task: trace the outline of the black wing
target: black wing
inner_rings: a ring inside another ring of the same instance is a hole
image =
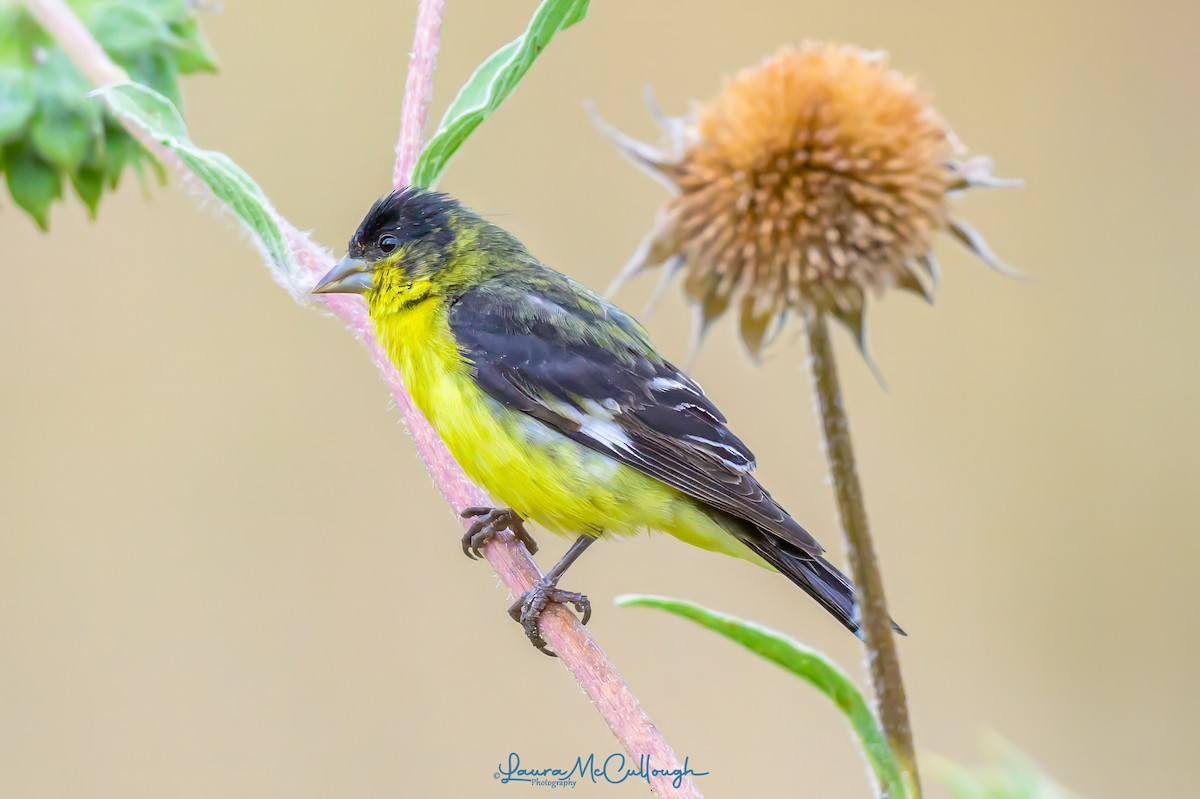
[[[726,426],[724,417],[695,382],[659,356],[636,321],[598,296],[555,273],[539,274],[533,290],[485,283],[461,296],[449,309],[449,323],[466,358],[473,364],[477,383],[498,402],[535,418],[577,442],[647,474],[704,503],[779,536],[807,554],[820,555],[822,547],[776,503],[752,475],[754,455]]]

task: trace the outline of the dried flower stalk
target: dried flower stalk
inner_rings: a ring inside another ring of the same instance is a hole
[[[683,292],[694,309],[693,355],[710,324],[736,305],[740,339],[755,361],[791,312],[805,319],[820,415],[852,572],[857,588],[865,640],[880,721],[917,797],[920,792],[905,693],[879,567],[869,530],[827,325],[828,316],[848,327],[865,355],[866,298],[897,287],[931,300],[937,274],[931,248],[934,234],[947,231],[987,265],[1008,272],[977,233],[950,213],[950,197],[969,187],[1014,185],[992,177],[987,157],[964,158],[964,149],[915,80],[890,68],[885,55],[845,45],[805,42],[784,48],[759,65],[737,73],[713,100],[685,118],[666,118],[651,105],[668,141],[664,150],[633,140],[599,120],[601,127],[634,162],[670,189],[673,195],[609,291],[645,270],[661,266],[663,286],[678,271],[684,271]]]
[[[822,312],[813,310],[805,318],[810,351],[810,362],[839,514],[844,531],[851,572],[854,578],[865,646],[878,715],[890,745],[909,783],[911,797],[920,798],[920,786],[906,693],[879,564],[867,520],[862,490],[858,477],[847,417],[842,398],[827,322]]]

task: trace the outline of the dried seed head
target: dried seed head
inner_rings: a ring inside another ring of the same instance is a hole
[[[950,218],[946,200],[953,191],[979,185],[1009,185],[990,176],[988,159],[960,160],[962,148],[914,80],[889,68],[885,56],[849,46],[809,42],[785,48],[759,66],[742,71],[709,103],[687,120],[660,119],[672,141],[669,155],[603,126],[628,156],[671,186],[677,193],[661,212],[655,226],[619,277],[619,282],[650,267],[667,265],[666,274],[685,266],[684,292],[695,305],[699,333],[733,304],[738,307],[741,338],[754,357],[788,310],[828,312],[846,324],[862,343],[865,297],[896,286],[930,298],[935,275],[930,249],[932,234],[946,229],[993,267],[1003,268],[973,231]]]

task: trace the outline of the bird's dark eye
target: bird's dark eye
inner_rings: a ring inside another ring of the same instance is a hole
[[[380,251],[386,254],[392,253],[398,245],[398,240],[396,236],[390,234],[386,234],[380,237],[377,244]]]

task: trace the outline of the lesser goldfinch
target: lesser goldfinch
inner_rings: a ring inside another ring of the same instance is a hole
[[[740,557],[781,572],[858,635],[853,586],[822,554],[822,547],[767,492],[754,477],[755,457],[698,385],[658,353],[644,328],[627,313],[533,257],[515,237],[443,194],[408,187],[376,201],[349,242],[347,255],[313,288],[314,293],[358,293],[365,297],[379,340],[400,373],[415,402],[466,473],[505,508],[468,508],[463,515],[479,517],[461,541],[465,553],[474,556],[488,539],[506,528],[536,551],[522,521],[527,519],[556,534],[581,534],[567,553],[536,587],[509,608],[535,646],[550,655],[537,624],[549,602],[572,604],[587,619],[591,609],[586,597],[557,587],[564,570],[598,537],[658,530],[705,549]]]

